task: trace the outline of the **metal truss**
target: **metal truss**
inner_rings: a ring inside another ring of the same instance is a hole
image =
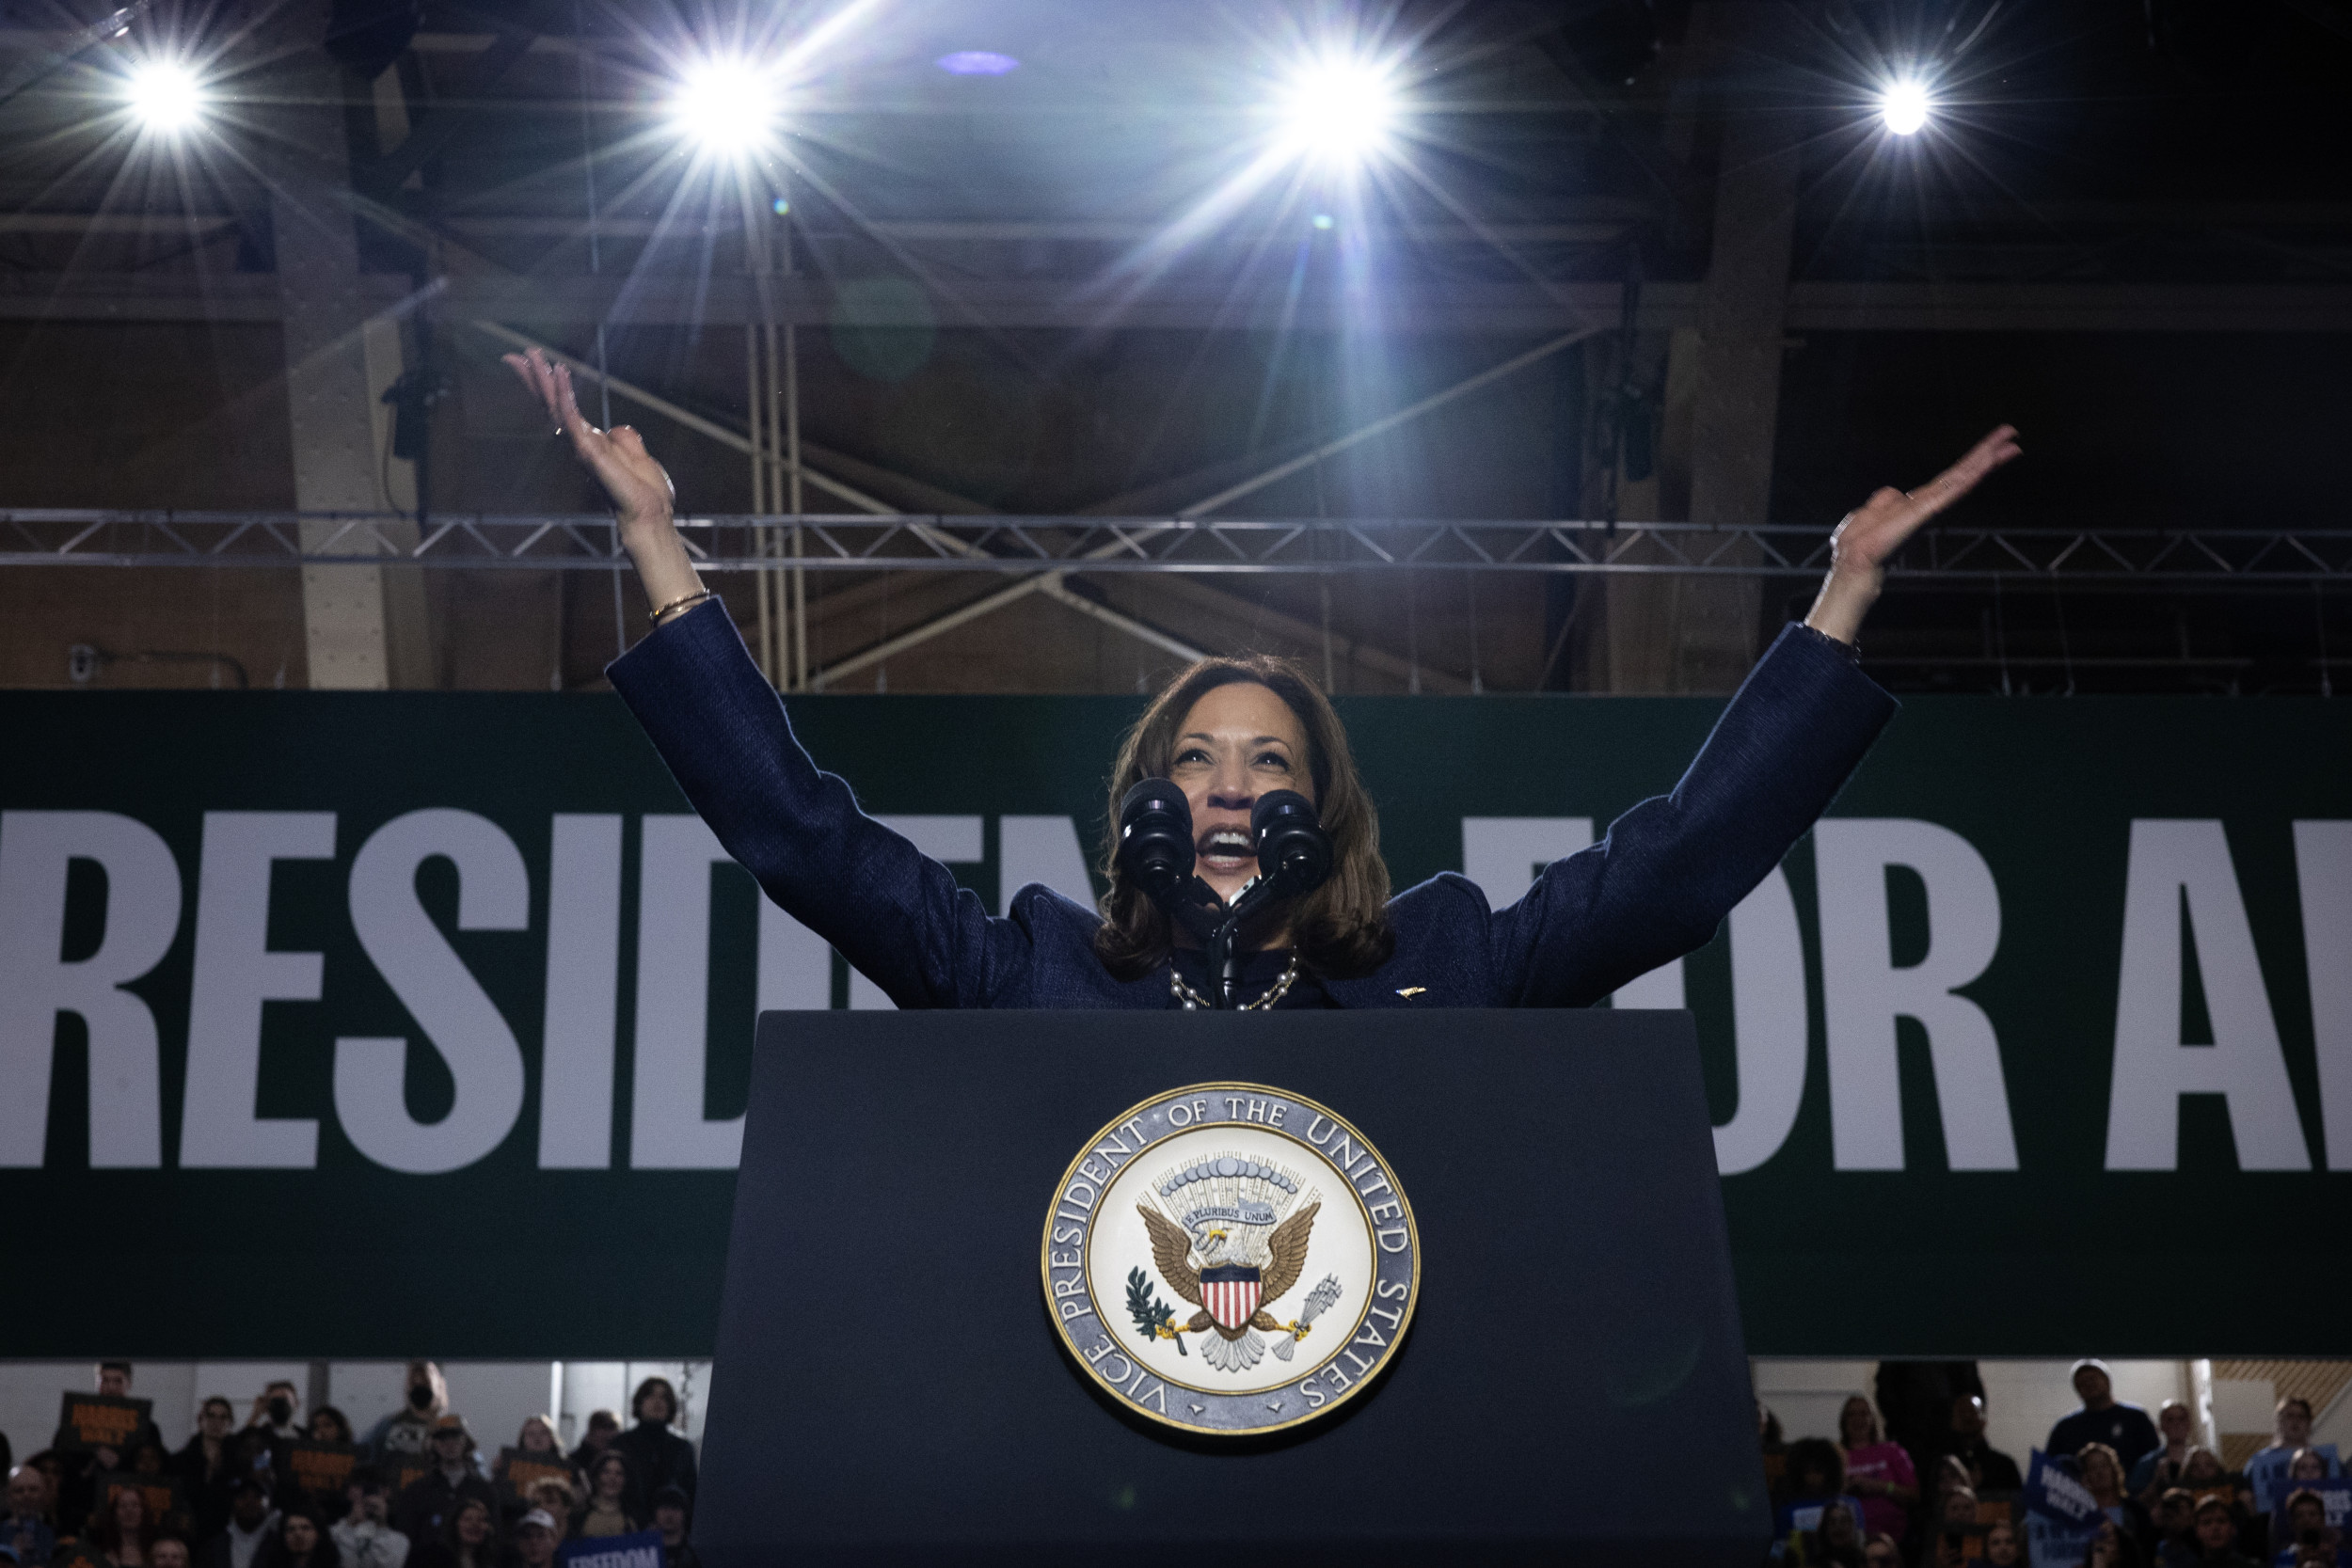
[[[850,515],[687,517],[678,526],[704,571],[756,571],[1287,575],[1403,571],[1768,578],[1819,576],[1830,562],[1828,529],[1774,525],[1723,529],[1678,523],[1493,519],[1342,519]],[[0,566],[257,567],[403,564],[434,569],[611,570],[626,563],[610,516],[441,514],[421,533],[401,514],[0,510]],[[2023,529],[1938,526],[1915,538],[1890,568],[1890,577],[1925,584],[2043,579],[2098,587],[2258,588],[2352,578],[2352,529]]]

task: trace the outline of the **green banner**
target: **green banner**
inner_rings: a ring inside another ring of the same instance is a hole
[[[0,1195],[11,1218],[13,1355],[636,1357],[703,1354],[711,1345],[755,1010],[888,1004],[725,863],[621,705],[610,699],[518,694],[4,694],[0,715]],[[1752,1352],[1775,1354],[2352,1354],[2341,1221],[2352,1171],[2352,709],[2321,701],[1912,701],[1824,822],[1700,953],[1620,992],[1616,1006],[1690,1006],[1697,1015]],[[1697,699],[1345,699],[1397,885],[1463,869],[1502,903],[1637,800],[1671,787],[1719,706]],[[1125,699],[821,697],[794,704],[810,749],[991,904],[1029,879],[1083,893],[1114,743],[1139,705]],[[28,1288],[80,1277],[103,1255],[119,1289]]]

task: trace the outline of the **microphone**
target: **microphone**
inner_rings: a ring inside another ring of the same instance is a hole
[[[1117,863],[1121,872],[1156,903],[1178,902],[1191,881],[1196,857],[1191,814],[1183,791],[1168,779],[1146,778],[1130,788],[1120,801]]]
[[[1258,797],[1251,811],[1251,835],[1256,847],[1261,873],[1274,896],[1295,897],[1312,892],[1327,879],[1332,867],[1332,846],[1313,805],[1295,791],[1276,790]]]

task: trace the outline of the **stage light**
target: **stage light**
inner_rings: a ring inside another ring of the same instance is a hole
[[[1930,117],[1931,103],[1926,87],[1914,80],[1899,80],[1887,86],[1880,95],[1880,117],[1887,131],[1898,135],[1911,135],[1923,128]]]
[[[942,56],[935,61],[937,67],[947,73],[960,75],[1002,75],[1018,68],[1020,62],[1013,57],[1000,53],[975,50],[954,52]]]
[[[756,150],[772,136],[781,106],[781,94],[771,70],[739,57],[711,57],[685,71],[671,106],[673,120],[677,131],[707,152],[723,156],[741,156]]]
[[[1361,60],[1327,59],[1306,68],[1293,81],[1284,118],[1287,139],[1295,150],[1310,155],[1343,161],[1363,158],[1378,150],[1386,141],[1397,116],[1397,101],[1387,70]]]
[[[176,61],[151,60],[134,66],[125,82],[123,95],[131,112],[142,129],[163,135],[176,135],[192,129],[203,119],[208,101],[202,82],[194,70]]]
[[[1319,230],[1331,230],[1335,226],[1335,218],[1329,214],[1315,214],[1311,220],[1312,227]]]

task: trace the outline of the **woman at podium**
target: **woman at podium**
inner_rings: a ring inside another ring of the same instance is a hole
[[[1897,706],[1857,666],[1854,641],[1895,549],[2019,451],[2005,425],[1917,491],[1878,490],[1837,529],[1832,564],[1806,621],[1787,627],[1752,671],[1675,790],[1628,810],[1597,845],[1548,865],[1525,898],[1498,911],[1468,879],[1448,873],[1391,897],[1374,815],[1335,710],[1293,664],[1263,656],[1200,660],[1154,699],[1117,758],[1111,790],[1113,833],[1124,792],[1143,779],[1168,779],[1189,804],[1198,876],[1220,900],[1234,901],[1259,872],[1250,836],[1252,806],[1273,790],[1294,790],[1313,805],[1331,842],[1331,874],[1311,892],[1270,908],[1240,960],[1232,993],[1239,1006],[1582,1006],[1702,944],[1827,807]],[[1213,983],[1200,947],[1109,858],[1110,889],[1099,911],[1031,884],[997,917],[907,840],[861,812],[845,782],[819,770],[795,737],[784,705],[696,571],[674,526],[671,480],[632,428],[596,429],[580,415],[567,371],[536,352],[507,357],[607,492],[651,606],[655,631],[609,667],[610,677],[714,834],[778,905],[832,944],[901,1007],[1174,1007],[1205,1006]]]

